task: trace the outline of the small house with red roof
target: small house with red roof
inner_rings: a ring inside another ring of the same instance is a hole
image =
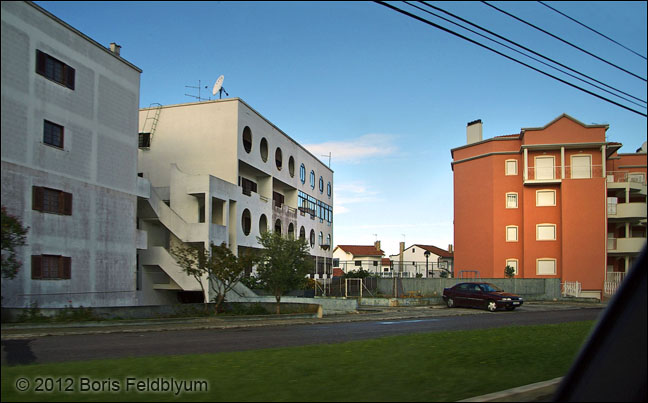
[[[363,270],[378,274],[382,272],[382,259],[385,253],[381,248],[380,241],[376,241],[373,245],[337,245],[333,251],[333,267],[338,268],[347,273],[356,270]]]

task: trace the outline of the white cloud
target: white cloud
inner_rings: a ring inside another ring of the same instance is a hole
[[[398,149],[392,144],[394,136],[379,134],[367,134],[357,138],[344,141],[339,141],[327,142],[316,144],[310,144],[303,146],[314,155],[318,156],[331,155],[335,162],[341,162],[354,163],[364,159],[379,156],[385,156],[393,153]]]

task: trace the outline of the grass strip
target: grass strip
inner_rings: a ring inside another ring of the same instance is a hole
[[[226,353],[115,359],[2,367],[2,401],[300,401],[454,401],[559,377],[565,374],[594,325],[594,320],[551,325],[523,326],[480,330],[424,333],[380,338],[362,341]],[[27,391],[20,391],[27,380]]]

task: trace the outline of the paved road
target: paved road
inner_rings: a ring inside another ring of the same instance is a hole
[[[262,326],[164,331],[128,332],[101,334],[65,335],[43,337],[2,339],[2,365],[19,365],[24,364],[141,356],[210,353],[340,342],[411,333],[478,329],[517,325],[533,325],[597,319],[603,308],[571,309],[566,307],[554,310],[535,309],[530,306],[513,312],[500,312],[493,314],[477,310],[459,309],[434,309],[420,312],[407,319],[398,318],[395,314],[376,315],[374,320],[367,316],[358,321],[353,320],[338,322],[312,319],[308,324],[276,325],[267,323]]]

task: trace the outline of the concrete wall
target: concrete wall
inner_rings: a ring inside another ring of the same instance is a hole
[[[28,227],[27,245],[20,250],[18,258],[24,263],[17,278],[2,282],[3,306],[23,307],[35,303],[42,307],[61,307],[73,302],[84,306],[131,305],[135,302],[135,212],[137,188],[137,118],[140,73],[139,69],[34,4],[25,2],[2,2],[2,203]],[[31,280],[31,256],[41,254],[71,257],[71,279]],[[47,187],[72,194],[72,215],[44,213],[32,209],[32,186]],[[44,52],[75,69],[74,90],[36,73],[36,50]],[[44,119],[64,127],[63,148],[53,147],[43,142]]]
[[[560,279],[497,279],[484,279],[478,280],[492,283],[508,292],[511,292],[519,295],[526,299],[537,300],[551,300],[560,298],[561,294]],[[422,278],[401,278],[403,292],[416,292],[425,297],[433,298],[442,296],[444,288],[448,288],[458,283],[467,281],[466,279]],[[386,296],[393,296],[394,279],[378,279],[377,286],[377,290],[378,294]]]
[[[186,318],[204,315],[205,304],[163,304],[164,305],[116,307],[96,307],[87,311],[86,320],[104,320],[108,319],[119,320],[151,319],[177,317]],[[310,302],[300,302],[282,303],[282,314],[304,314],[317,317],[320,312],[320,304],[314,303],[311,298]],[[27,309],[21,308],[2,308],[2,323],[19,322],[22,315],[28,315]],[[239,303],[225,303],[223,307],[225,312],[240,311],[255,305],[255,302],[241,302]],[[55,317],[64,313],[64,308],[43,308],[38,310],[38,314],[47,317]],[[275,313],[275,303],[261,302],[260,305],[270,314]],[[208,311],[213,314],[214,304],[208,304]]]

